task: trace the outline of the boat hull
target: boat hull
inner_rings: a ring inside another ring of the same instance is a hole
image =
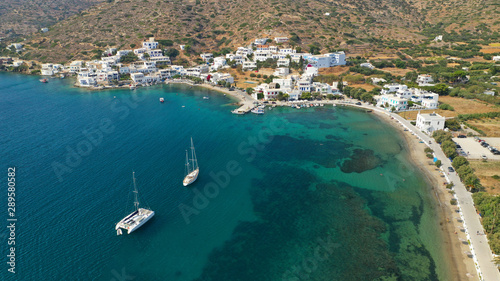
[[[196,169],[185,177],[183,181],[183,185],[186,186],[187,186],[193,183],[197,178],[199,174],[199,169]]]
[[[139,228],[153,217],[155,213],[154,211],[142,208],[138,209],[140,210],[135,211],[129,215],[127,216],[118,223],[117,224],[115,228],[117,230],[121,228],[122,229],[127,230],[127,233],[130,234]],[[137,222],[133,219],[138,216],[141,216],[141,221]]]

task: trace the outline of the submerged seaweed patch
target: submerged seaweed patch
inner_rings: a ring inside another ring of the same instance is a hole
[[[260,219],[255,222],[243,222],[235,230],[231,239],[220,248],[212,252],[201,276],[196,281],[207,280],[296,280],[307,275],[307,280],[371,280],[385,276],[399,275],[399,271],[385,241],[380,238],[381,233],[386,232],[386,226],[382,221],[370,215],[365,208],[365,201],[348,185],[339,183],[317,184],[314,192],[306,187],[312,182],[317,182],[317,178],[305,170],[284,164],[266,163],[268,168],[274,168],[273,173],[269,173],[261,179],[255,179],[252,184],[251,195],[255,213]],[[314,250],[324,246],[321,241],[331,241],[337,244],[330,252],[323,250],[323,254],[327,254],[328,258],[316,262],[312,270],[304,270],[300,278],[294,268],[303,267],[304,261],[314,255]],[[277,178],[275,174],[284,175]]]
[[[383,162],[380,157],[376,156],[373,150],[367,149],[354,149],[352,154],[348,160],[345,160],[341,166],[341,171],[345,173],[361,173],[365,171],[371,170],[381,165]]]
[[[352,145],[336,140],[330,140],[322,141],[307,139],[303,137],[295,138],[288,136],[275,136],[272,142],[267,145],[267,152],[262,156],[269,161],[311,161],[328,168],[333,168],[337,166],[338,159],[348,157],[349,151],[346,149]]]

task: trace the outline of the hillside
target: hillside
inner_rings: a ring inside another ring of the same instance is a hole
[[[24,53],[23,58],[43,61],[64,62],[76,59],[89,58],[93,56],[92,50],[113,46],[124,49],[136,47],[144,39],[150,36],[169,41],[164,41],[164,46],[182,44],[190,45],[193,51],[212,51],[227,47],[232,48],[250,43],[254,38],[261,37],[287,36],[292,38],[291,44],[299,46],[308,51],[329,51],[341,48],[347,49],[356,47],[358,53],[376,46],[383,48],[382,42],[393,40],[415,43],[449,31],[480,35],[494,34],[499,28],[498,19],[499,7],[495,0],[486,0],[478,2],[451,0],[444,2],[417,0],[349,0],[345,1],[331,0],[319,0],[297,1],[288,0],[254,1],[230,0],[190,0],[186,1],[174,0],[144,0],[138,1],[120,0],[111,3],[104,2],[54,25],[48,33],[33,35],[26,44],[28,51]]]
[[[104,1],[105,0],[2,0],[0,3],[0,37],[13,37],[27,35],[34,32],[39,31],[41,27],[47,27],[81,11]]]

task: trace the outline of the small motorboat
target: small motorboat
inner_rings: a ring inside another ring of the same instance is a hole
[[[43,79],[38,80],[42,83],[48,83],[48,79],[45,78]]]
[[[203,99],[208,100],[210,98],[208,96],[204,96]]]
[[[164,102],[164,98],[160,97],[162,98],[159,98],[159,100],[162,104]]]

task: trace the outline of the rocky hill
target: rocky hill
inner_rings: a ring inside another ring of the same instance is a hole
[[[193,52],[202,51],[212,51],[244,45],[259,37],[289,36],[291,45],[301,46],[304,50],[321,51],[376,45],[392,40],[416,43],[448,31],[490,34],[498,34],[500,6],[497,0],[468,1],[450,0],[445,1],[409,0],[310,0],[303,1],[289,0],[256,0],[252,1],[234,0],[117,0],[103,2],[53,25],[48,33],[34,35],[28,38],[24,58],[42,61],[65,62],[69,60],[92,57],[108,46],[129,49],[139,45],[141,41],[150,36],[163,40],[163,47],[181,44],[190,45]],[[75,2],[71,1],[58,0],[62,2]]]
[[[27,35],[38,31],[43,27],[48,27],[81,11],[104,1],[105,0],[2,0],[0,3],[0,37],[13,37]]]

